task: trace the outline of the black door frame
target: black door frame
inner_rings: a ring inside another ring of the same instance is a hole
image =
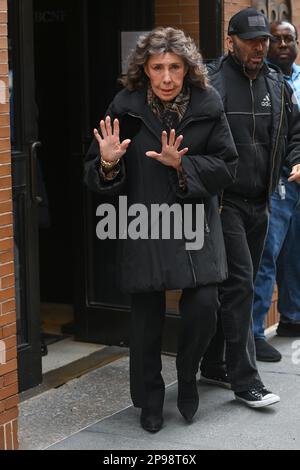
[[[92,203],[91,193],[84,187],[82,182],[83,190],[77,204],[79,211],[83,216],[81,220],[77,219],[78,224],[75,228],[80,249],[75,250],[78,262],[75,289],[75,337],[79,340],[111,345],[128,346],[129,340],[130,307],[122,305],[118,302],[112,303],[91,301],[89,281],[93,276],[90,261],[92,256],[88,249],[92,244],[92,237],[95,237],[95,228],[92,224],[93,216],[91,207]],[[81,16],[82,20],[81,30],[83,33],[79,58],[82,83],[80,87],[82,91],[82,108],[81,112],[83,133],[81,142],[82,156],[86,153],[92,139],[92,131],[93,127],[89,105],[94,99],[97,103],[97,96],[93,96],[90,88],[91,78],[89,74],[89,48],[88,13],[85,1]],[[166,312],[166,318],[163,345],[164,351],[173,352],[177,349],[176,341],[179,324],[179,315]],[[132,4],[137,3],[140,10],[139,19],[139,30],[153,29],[154,21],[154,2],[147,1],[148,13],[144,19],[144,25],[141,15],[142,6],[140,0],[132,0]],[[125,30],[134,30],[134,19],[133,14],[135,10],[132,5],[131,13],[125,20]],[[152,15],[152,25],[148,26],[149,14]],[[83,170],[81,164],[81,182]],[[81,147],[78,141],[77,148]],[[112,80],[117,78],[112,76]]]
[[[40,338],[39,264],[38,255],[38,211],[35,190],[35,154],[31,152],[32,144],[36,141],[38,133],[36,115],[36,108],[34,96],[33,0],[10,0],[15,6],[13,13],[13,26],[10,33],[14,35],[15,46],[13,58],[15,103],[18,111],[16,118],[16,137],[17,145],[12,155],[14,196],[16,201],[15,206],[18,210],[15,220],[16,240],[22,232],[21,254],[23,258],[20,279],[22,295],[17,306],[20,320],[18,327],[19,331],[18,354],[20,391],[38,385],[42,380]],[[73,276],[74,287],[75,338],[79,340],[96,342],[104,344],[127,345],[129,336],[129,324],[130,308],[110,304],[90,302],[88,294],[88,275],[90,267],[87,263],[90,225],[88,219],[89,195],[83,184],[83,157],[91,140],[92,132],[90,105],[95,96],[91,96],[88,58],[90,45],[88,32],[87,1],[79,0],[73,6],[79,10],[75,15],[78,19],[78,31],[69,53],[74,64],[74,75],[68,93],[78,98],[71,102],[72,110],[69,125],[73,131],[70,149],[72,165],[70,167],[71,176],[74,186],[74,198],[72,208],[73,218],[72,233],[76,234],[73,240],[74,268]],[[166,320],[164,350],[172,351],[176,350],[176,334],[179,322],[177,315],[168,314]],[[128,30],[135,29],[129,24],[133,16],[128,14]],[[140,0],[130,0],[138,3],[141,9]]]
[[[32,0],[9,0],[8,4],[9,24],[9,33],[12,49],[10,55],[11,68],[13,72],[13,91],[14,141],[12,145],[12,170],[14,226],[17,325],[19,391],[23,391],[42,382],[41,360],[39,304],[39,272],[38,249],[38,205],[36,160],[37,142],[38,131],[35,98],[34,74],[33,31],[33,15]]]
[[[217,58],[223,56],[223,43],[224,31],[223,24],[224,4],[224,0],[212,0],[208,1],[200,1],[199,4],[200,26],[200,49],[206,62]]]

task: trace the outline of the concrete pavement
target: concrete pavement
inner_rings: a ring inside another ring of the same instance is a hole
[[[93,415],[93,422],[87,422],[75,431],[76,423],[64,438],[54,435],[39,444],[39,448],[57,449],[130,450],[175,450],[228,449],[300,449],[300,339],[281,338],[274,336],[271,340],[272,344],[281,351],[283,358],[280,363],[258,363],[260,372],[266,386],[281,396],[281,403],[266,408],[253,410],[236,401],[232,392],[218,387],[201,384],[199,388],[200,403],[198,412],[191,425],[186,424],[176,408],[177,384],[171,382],[176,379],[174,358],[164,357],[164,375],[168,384],[164,412],[164,427],[159,433],[150,434],[142,429],[139,424],[139,411],[131,406],[128,385],[128,356],[96,371],[100,376],[92,378],[91,373],[83,377],[86,389],[91,385],[107,376],[108,382],[102,384],[107,390],[105,401],[111,403],[118,401],[119,410],[109,411],[116,407],[110,405],[107,415],[97,420],[94,408],[99,405],[99,393],[105,393],[94,390],[98,395],[87,399],[88,403],[85,414],[90,410]],[[119,371],[121,380],[116,380],[114,372]],[[121,396],[121,402],[116,398],[117,393]],[[40,407],[44,398],[40,397]],[[54,415],[52,421],[58,420]]]

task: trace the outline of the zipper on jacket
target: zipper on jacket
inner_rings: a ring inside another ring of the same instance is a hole
[[[190,123],[195,122],[204,121],[208,119],[207,117],[203,116],[204,117],[199,117],[197,118],[191,117],[187,119],[186,120],[186,121],[183,120],[180,124],[177,130],[176,129],[176,134],[182,133],[180,132],[185,129]]]
[[[253,125],[253,134],[252,138],[255,149],[256,158],[255,161],[255,173],[257,173],[257,149],[255,140],[256,128],[255,106],[255,103],[253,89],[253,80],[249,79],[250,83],[250,88],[252,103],[252,107]],[[254,188],[256,188],[256,177],[254,183]]]
[[[193,278],[196,287],[197,283],[197,278],[193,262],[192,257],[190,251],[187,250],[187,252],[191,267]],[[204,206],[204,229],[205,233],[209,234],[210,233],[210,229],[208,223],[207,214],[206,216],[205,206],[203,201],[202,199],[202,203]]]
[[[224,206],[223,201],[224,203],[224,189],[221,193],[219,203],[219,214],[221,214],[223,210]]]
[[[194,266],[191,255],[189,251],[187,251],[187,253],[189,260],[192,272],[193,279],[196,287],[197,284],[197,279]],[[140,119],[151,132],[153,134],[154,134],[156,138],[157,136],[153,131],[152,129],[142,117],[143,116],[136,115],[132,113],[128,113],[129,116]],[[205,229],[206,231],[206,225],[209,231],[209,228],[207,222],[205,222]],[[189,122],[194,121],[194,119],[190,119],[186,124],[186,126]],[[206,218],[205,209],[204,211],[205,216]]]
[[[194,266],[192,259],[191,254],[188,250],[187,253],[190,262],[192,273],[193,279],[196,287],[197,283],[197,279]],[[143,117],[132,113],[128,113],[130,116],[141,120],[145,125],[151,132],[153,134],[154,134],[156,138],[157,136],[153,131],[152,129],[143,118]],[[183,127],[180,126],[177,132],[182,132],[180,131],[186,127],[186,126],[192,122],[203,120],[205,120],[205,118],[201,118],[197,119],[193,118],[190,118],[185,122]],[[204,219],[205,223],[204,225],[204,229],[206,233],[210,233],[210,229],[208,223],[206,213],[204,207]]]
[[[191,267],[193,278],[195,285],[196,287],[197,283],[197,280],[195,271],[192,259],[191,254],[188,250],[187,252],[189,259]]]
[[[142,116],[128,112],[127,114],[132,117],[139,119],[140,119],[150,132],[155,136],[157,140],[161,143],[161,141],[158,137],[156,133],[153,131],[152,127],[148,125],[148,124],[144,119]]]
[[[279,125],[274,149],[272,156],[272,165],[271,174],[270,178],[268,195],[269,197],[269,203],[270,205],[270,200],[272,193],[272,178],[274,170],[275,162],[275,158],[278,146],[279,138],[281,130],[283,118],[284,110],[284,83],[282,83],[281,92],[282,90],[281,99],[281,112]]]
[[[207,217],[205,209],[205,205],[204,208],[204,228],[205,232],[209,234],[210,232],[210,230]]]

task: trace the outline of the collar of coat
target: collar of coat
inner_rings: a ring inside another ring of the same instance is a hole
[[[223,112],[223,105],[220,97],[217,91],[210,86],[207,89],[203,90],[194,86],[190,86],[191,92],[190,102],[186,113],[181,122],[178,130],[182,129],[188,122],[201,120],[218,119]],[[147,89],[146,87],[136,91],[131,91],[124,89],[116,95],[112,105],[113,115],[120,116],[128,114],[141,119],[147,124],[147,123],[155,128],[161,133],[161,124],[158,119],[153,113],[150,107],[147,103]]]
[[[207,67],[210,78],[211,77],[221,71],[225,62],[228,61],[235,69],[240,71],[240,73],[244,75],[242,65],[240,65],[232,58],[230,54],[227,54],[207,64]],[[261,70],[258,76],[264,75],[269,79],[282,82],[285,81],[281,70],[276,66],[265,61]]]

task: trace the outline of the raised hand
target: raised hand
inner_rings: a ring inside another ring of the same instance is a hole
[[[161,153],[153,152],[155,151],[150,151],[146,152],[146,156],[155,159],[163,164],[167,166],[171,166],[177,170],[181,170],[181,159],[188,151],[187,147],[181,150],[179,148],[181,144],[183,139],[182,135],[178,136],[175,141],[175,130],[173,129],[170,131],[169,142],[168,141],[167,131],[163,131],[162,136],[162,148]]]
[[[122,157],[126,152],[131,140],[127,139],[120,143],[119,134],[120,132],[118,119],[115,119],[113,123],[113,129],[111,123],[111,119],[108,115],[105,120],[100,120],[100,128],[102,136],[99,133],[97,129],[94,129],[94,135],[97,140],[99,144],[100,152],[102,159],[108,162],[112,162],[116,161]]]

